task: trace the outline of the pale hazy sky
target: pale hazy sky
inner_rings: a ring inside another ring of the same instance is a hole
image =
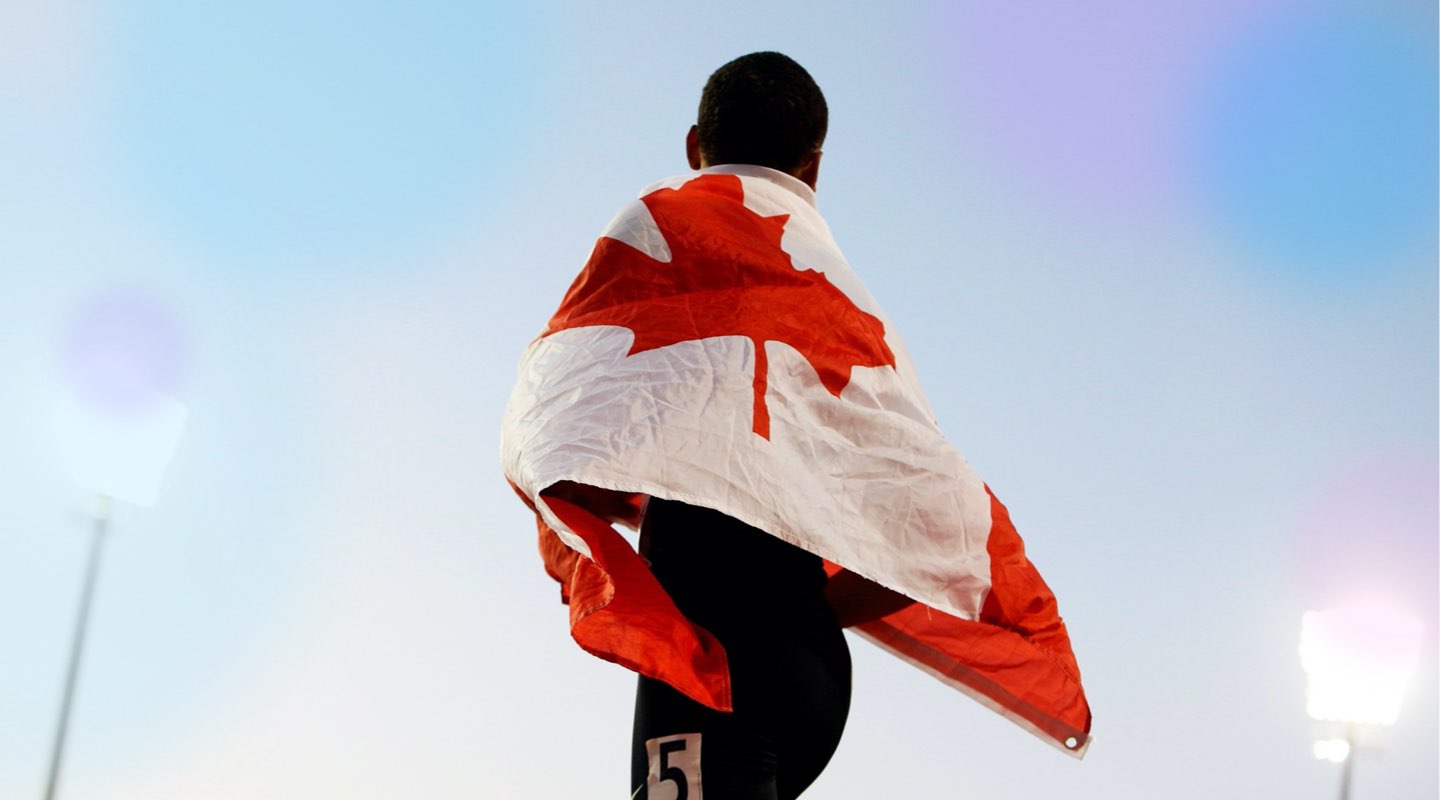
[[[855,705],[837,757],[806,797],[1104,798],[1323,797],[1338,790],[1339,767],[1313,759],[1297,647],[1301,612],[1355,596],[1379,596],[1423,619],[1425,651],[1397,725],[1358,756],[1354,797],[1429,800],[1437,796],[1437,275],[1436,6],[1408,0],[1034,3],[423,3],[253,2],[0,2],[0,798],[40,796],[86,546],[88,498],[71,483],[47,424],[64,376],[57,343],[87,300],[118,285],[169,311],[177,328],[173,391],[189,408],[188,427],[154,509],[123,509],[108,540],[61,792],[71,799],[624,797],[633,676],[578,650],[534,546],[534,523],[499,475],[496,429],[520,352],[541,328],[608,219],[646,183],[684,170],[682,143],[708,72],[740,53],[777,48],[807,65],[832,107],[818,200],[843,250],[905,337],[944,429],[1006,503],[1066,616],[1095,716],[1094,747],[1077,763],[932,679],[855,639]]]

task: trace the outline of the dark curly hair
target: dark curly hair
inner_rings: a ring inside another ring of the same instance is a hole
[[[702,92],[697,125],[701,153],[709,164],[743,163],[759,165],[790,172],[801,166],[821,147],[827,130],[828,108],[821,90],[807,71],[792,59],[777,52],[756,52],[736,58],[717,69],[709,78]]]

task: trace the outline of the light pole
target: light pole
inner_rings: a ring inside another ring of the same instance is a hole
[[[74,629],[59,718],[53,743],[44,799],[51,800],[55,797],[66,740],[70,715],[78,675],[104,540],[107,532],[111,511],[112,501],[108,496],[100,495],[94,513],[88,562]]]
[[[1302,666],[1307,675],[1306,710],[1311,718],[1332,727],[1342,724],[1345,735],[1320,737],[1314,744],[1315,757],[1342,764],[1340,800],[1350,799],[1355,760],[1363,727],[1390,726],[1396,721],[1407,684],[1418,663],[1422,639],[1422,626],[1415,617],[1378,602],[1357,602],[1321,611],[1306,611],[1302,618],[1300,652]]]
[[[152,506],[165,468],[175,453],[187,414],[183,404],[158,393],[138,408],[125,408],[122,413],[74,396],[65,398],[56,409],[56,429],[75,481],[98,496],[92,520],[89,554],[75,626],[47,779],[44,800],[55,800],[74,698],[102,554],[116,498],[138,506]]]
[[[72,640],[45,788],[44,800],[56,797],[102,555],[116,500],[145,508],[154,504],[166,468],[175,454],[188,413],[184,405],[167,393],[178,371],[178,335],[165,310],[142,296],[123,292],[100,296],[75,319],[66,341],[68,384],[54,410],[54,430],[75,482],[98,497],[91,520],[89,553]]]
[[[1346,757],[1342,766],[1342,772],[1340,796],[1340,800],[1349,800],[1353,773],[1354,755],[1357,750],[1356,722],[1346,724]]]

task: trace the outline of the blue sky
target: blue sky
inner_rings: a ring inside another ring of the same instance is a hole
[[[0,4],[0,606],[0,796],[40,794],[84,555],[88,498],[71,483],[46,424],[66,376],[58,344],[90,298],[119,286],[169,310],[186,357],[172,389],[190,411],[186,432],[154,509],[123,509],[108,543],[63,783],[66,797],[619,797],[627,780],[632,677],[576,649],[533,546],[533,523],[499,476],[496,429],[520,352],[545,322],[606,221],[644,185],[684,169],[682,142],[708,72],[745,51],[777,48],[804,63],[827,93],[832,115],[818,198],[842,248],[905,337],[944,429],[1006,503],[1066,615],[1095,714],[1096,745],[1077,764],[927,677],[856,640],[855,706],[839,754],[807,797],[944,796],[1117,798],[1322,795],[1335,790],[1339,769],[1311,758],[1297,647],[1301,612],[1354,595],[1381,595],[1423,618],[1427,644],[1402,717],[1356,763],[1356,797],[1436,797],[1437,331],[1435,6],[1417,2],[1107,2],[1091,4],[806,3],[426,4],[254,3],[218,10],[174,2]]]

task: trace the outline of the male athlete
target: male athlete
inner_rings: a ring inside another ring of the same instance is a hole
[[[639,672],[632,743],[631,797],[707,800],[796,798],[818,777],[838,745],[850,704],[850,659],[842,628],[849,627],[1076,755],[1088,745],[1089,713],[1054,599],[1026,558],[1005,510],[938,430],[901,344],[837,249],[813,203],[829,111],[819,87],[799,64],[779,53],[759,52],[726,63],[709,78],[685,146],[692,174],[660,182],[614,220],[540,338],[528,349],[502,428],[502,460],[511,483],[538,515],[541,555],[570,607],[572,635],[585,650]],[[640,528],[639,555],[608,525],[613,521]]]

